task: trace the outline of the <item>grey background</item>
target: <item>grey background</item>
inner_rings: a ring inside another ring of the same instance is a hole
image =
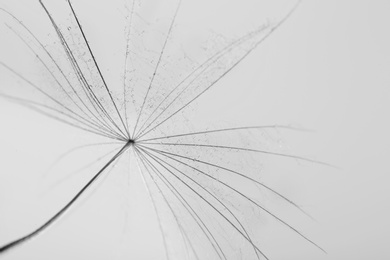
[[[305,233],[327,250],[328,254],[324,255],[293,236],[270,245],[271,259],[390,259],[388,245],[390,228],[388,222],[390,215],[389,204],[390,194],[388,190],[389,174],[388,157],[390,144],[389,131],[390,89],[390,58],[389,17],[390,1],[344,1],[304,1],[292,17],[215,88],[199,102],[199,117],[229,122],[233,120],[238,124],[269,123],[292,124],[315,130],[315,133],[283,133],[283,139],[294,153],[306,155],[339,166],[339,170],[318,166],[303,167],[297,175],[282,175],[273,180],[276,186],[296,200],[315,218],[316,222],[305,219],[301,220]],[[30,225],[40,222],[39,217],[46,210],[45,206],[37,206],[31,201],[41,201],[45,186],[41,186],[42,179],[37,172],[41,172],[56,159],[58,155],[87,137],[68,127],[65,135],[63,126],[19,106],[2,100],[0,104],[1,119],[0,151],[2,168],[0,178],[0,242],[5,243],[11,236],[3,233],[22,233],[30,227],[26,218],[36,218]],[[18,253],[5,254],[4,259],[23,259],[28,256],[39,256],[42,252],[38,244],[45,245],[45,255],[50,256],[58,249],[79,250],[76,244],[71,243],[79,233],[66,233],[66,225],[71,225],[73,220],[82,218],[82,211],[77,210],[62,222],[71,221],[56,229],[52,236],[46,235],[20,248]],[[227,21],[233,12],[245,20],[245,10],[254,10],[249,23],[256,23],[256,2],[249,1],[241,13],[235,12],[233,3],[219,16],[214,11],[215,21]],[[195,4],[201,10],[192,9],[194,15],[203,14],[205,6],[216,12],[221,5],[217,2],[204,4],[200,2]],[[90,246],[83,251],[97,251],[104,246],[92,240]],[[220,25],[216,22],[214,28],[225,28],[235,33],[234,29],[225,24]],[[93,220],[87,220],[92,226],[86,230],[94,238]],[[63,194],[63,201],[72,191],[60,190],[56,194]],[[13,6],[12,2],[1,0],[0,4],[5,7]],[[87,199],[77,209],[89,204]],[[80,253],[79,260],[88,257]],[[103,260],[108,258],[104,255],[99,255]],[[11,232],[15,227],[21,230]],[[110,219],[115,226],[115,219]]]

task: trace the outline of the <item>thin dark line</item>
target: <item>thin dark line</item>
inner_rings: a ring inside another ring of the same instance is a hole
[[[48,173],[42,175],[45,176],[51,171],[51,169],[54,167],[65,158],[72,153],[78,150],[79,150],[90,147],[97,146],[110,145],[114,145],[123,144],[120,142],[102,142],[100,143],[93,143],[77,146],[61,154],[48,168],[46,172]]]
[[[207,226],[202,219],[188,202],[175,187],[176,186],[172,185],[170,181],[166,179],[166,177],[157,170],[157,175],[163,182],[171,191],[188,212],[200,228],[204,234],[205,235],[220,259],[222,259],[222,258],[220,254],[221,252],[225,260],[227,260],[225,255],[218,242]],[[151,164],[151,163],[145,156],[144,158]],[[218,247],[219,251],[217,250],[216,246]],[[156,160],[152,158],[155,162]],[[211,241],[212,239],[214,243]],[[206,234],[208,233],[209,235]]]
[[[187,240],[190,245],[192,251],[197,259],[199,260],[199,258],[195,250],[191,241],[188,236],[187,232],[186,231],[180,222],[179,218],[178,217],[174,211],[163,191],[158,184],[153,176],[145,163],[145,159],[141,158],[141,156],[140,152],[136,147],[135,150],[138,155],[138,158],[144,166],[148,173],[150,178],[151,178],[162,197],[164,201],[170,210],[179,228],[182,238]],[[187,253],[188,255],[188,250],[187,245],[185,242]],[[152,170],[154,170],[153,167]]]
[[[67,0],[68,3],[71,9],[73,15],[78,25],[78,27],[82,35],[90,54],[93,60],[97,70],[108,94],[113,104],[118,115],[127,134],[127,137],[130,138],[130,135],[128,130],[119,111],[115,102],[108,87],[99,67],[97,62],[91,49],[87,39],[81,25],[75,12],[72,5],[70,0]]]
[[[53,24],[66,54],[76,75],[81,87],[89,101],[94,109],[102,119],[106,119],[117,129],[118,129],[121,134],[125,137],[125,135],[121,129],[117,125],[107,111],[101,102],[92,89],[84,75],[67,42],[60,30],[55,24]],[[112,127],[104,120],[103,122],[108,125],[106,126],[110,128]],[[116,131],[113,128],[112,131]]]
[[[26,242],[32,238],[36,236],[46,229],[52,224],[68,210],[86,190],[97,180],[107,167],[113,163],[130,145],[130,143],[126,143],[118,152],[118,153],[111,158],[89,181],[87,184],[85,184],[81,190],[63,207],[53,216],[41,226],[30,233],[5,245],[0,248],[0,254],[2,254],[9,250],[10,250],[21,244]]]
[[[14,70],[10,67],[5,64],[1,61],[0,60],[0,65],[1,65],[17,76],[24,81],[34,88],[47,97],[54,102],[62,107],[66,110],[73,114],[78,115],[64,105],[60,102],[51,96],[36,85],[32,82],[30,81],[19,73]],[[75,118],[72,119],[76,120]]]
[[[311,216],[295,203],[286,197],[270,187],[258,181],[257,180],[237,171],[228,168],[215,164],[201,160],[185,156],[156,149],[147,147],[145,147],[145,148],[158,152],[165,154],[170,155],[188,160],[194,162],[214,167],[223,170],[230,172],[255,183],[263,187],[287,202],[298,209],[299,210],[307,216],[311,218],[313,218]],[[178,161],[178,162],[182,163],[184,162],[176,160]],[[168,156],[170,158],[174,160],[173,158]]]
[[[163,242],[164,247],[167,260],[169,260],[170,259],[168,249],[167,243],[162,224],[162,221],[156,205],[155,199],[153,197],[148,183],[146,179],[145,178],[144,173],[139,164],[137,160],[137,162],[138,166],[145,184],[150,198],[152,202],[153,208],[155,212],[157,220],[158,220],[158,224]],[[138,151],[136,149],[136,151],[138,155]]]
[[[49,12],[46,7],[41,0],[39,0],[40,3],[51,22],[53,27],[54,28],[67,56],[68,56],[70,62],[84,91],[86,95],[97,112],[101,115],[95,105],[97,105],[100,110],[107,118],[123,135],[125,140],[126,138],[123,132],[118,126],[107,112],[106,110],[90,87],[87,80],[85,79],[84,75],[79,66],[66,40]],[[92,101],[91,99],[92,96]]]
[[[14,28],[7,24],[5,25],[25,44],[34,54],[49,73],[58,85],[60,88],[67,96],[80,110],[85,115],[92,121],[92,117],[91,119],[86,113],[76,102],[69,94],[65,89],[63,85],[59,82],[58,78],[54,75],[53,71],[50,70],[48,66],[33,48],[27,42],[22,36],[13,29]],[[49,57],[51,57],[51,56],[41,43],[38,40],[38,42]],[[0,8],[3,11],[10,15],[14,18],[13,15],[4,10]],[[18,22],[23,26],[24,26],[19,20],[15,20]],[[31,34],[31,32],[29,33],[37,40],[34,35]],[[76,95],[77,97],[77,93],[74,92]],[[27,31],[26,27],[24,27]],[[81,115],[79,115],[82,119]],[[85,119],[84,119],[84,120],[88,121]]]
[[[219,182],[222,184],[231,189],[248,200],[268,214],[278,221],[284,225],[289,228],[304,239],[319,249],[325,253],[326,253],[326,251],[314,242],[304,235],[302,233],[286,222],[267,209],[262,206],[255,201],[236,189],[230,186],[225,184],[224,182]],[[144,147],[147,149],[149,148]]]
[[[336,167],[327,163],[299,156],[287,154],[272,152],[263,150],[246,148],[240,147],[229,146],[215,145],[202,144],[188,143],[149,143],[145,142],[142,144],[147,145],[151,145],[149,144],[158,145],[179,146],[194,147],[211,148],[224,149],[241,151],[245,151],[259,153],[270,155],[283,157],[295,159],[326,166],[334,168]]]
[[[173,89],[170,92],[160,103],[155,109],[144,123],[142,127],[142,131],[139,132],[138,136],[142,137],[141,136],[156,120],[160,118],[167,109],[185,92],[188,88],[192,86],[191,84],[201,76],[202,76],[204,72],[208,69],[221,58],[225,55],[230,53],[237,46],[242,42],[244,42],[249,39],[253,38],[258,33],[262,31],[267,27],[262,26],[261,27],[252,32],[249,33],[234,41],[220,50],[210,57],[190,73]],[[145,127],[144,127],[147,122],[156,111],[163,103],[167,99],[172,95],[174,91],[180,87],[183,83],[202,68],[204,67],[177,95],[149,124]]]
[[[55,181],[51,183],[49,189],[52,189],[65,182],[73,177],[78,174],[96,164],[113,153],[119,149],[117,148],[113,149],[112,149],[109,151],[84,165],[79,168],[69,172],[65,173],[65,176],[63,176]]]
[[[124,107],[125,119],[127,127],[127,129],[129,129],[129,125],[127,111],[127,94],[126,90],[127,86],[126,84],[127,78],[127,72],[129,53],[129,45],[131,30],[133,17],[134,11],[135,0],[133,0],[131,9],[130,14],[128,28],[129,28],[127,34],[126,45],[125,60],[124,69],[123,88]],[[130,137],[130,132],[129,135]]]
[[[173,138],[179,137],[196,135],[213,133],[229,131],[243,130],[254,129],[265,129],[269,128],[280,129],[285,129],[303,131],[307,131],[306,129],[302,129],[294,127],[287,125],[265,125],[261,126],[252,126],[240,127],[226,128],[220,129],[210,130],[180,134],[164,136],[153,138],[141,140],[137,140],[138,143],[140,143],[148,141],[164,139]]]
[[[179,2],[176,9],[169,28],[166,36],[165,39],[164,43],[160,52],[159,58],[157,62],[153,73],[145,96],[139,113],[136,122],[133,132],[133,139],[137,136],[136,131],[138,124],[144,108],[145,103],[148,97],[150,90],[152,86],[161,61],[167,44],[173,28],[181,3],[181,0],[179,0]]]
[[[269,31],[257,42],[256,42],[254,46],[247,50],[245,54],[240,58],[229,68],[220,76],[210,84],[207,88],[197,95],[187,103],[173,113],[167,118],[141,135],[136,138],[140,138],[153,130],[171,118],[179,112],[187,107],[194,101],[201,96],[213,86],[221,79],[226,75],[234,68],[243,60],[255,49],[263,42],[278,28],[289,18],[299,5],[300,1],[298,1],[292,9],[288,12],[286,16],[283,17],[275,26],[271,27]]]
[[[62,84],[59,82],[57,78],[53,73],[48,67],[47,65],[42,59],[26,41],[22,36],[15,31],[12,27],[7,24],[6,25],[13,33],[17,35],[22,42],[31,50],[49,73],[53,78],[60,88],[65,94],[76,106],[76,107],[80,109],[82,113],[88,117],[89,118],[84,118],[82,115],[78,114],[74,111],[69,108],[67,109],[70,111],[81,119],[99,128],[104,128],[104,125],[101,125],[92,120],[92,118],[85,113],[85,112],[75,101],[64,88]],[[116,133],[110,129],[105,129],[112,134]]]
[[[268,259],[263,252],[259,249],[257,245],[254,244],[249,234],[248,234],[246,229],[241,222],[237,217],[230,209],[230,208],[217,197],[207,189],[200,185],[197,181],[190,177],[182,171],[178,169],[171,164],[170,164],[163,160],[159,158],[159,162],[160,161],[174,169],[178,172],[186,177],[196,184],[199,187],[221,204],[232,216],[237,222],[243,230],[245,234],[244,234],[224,215],[217,209],[202,196],[196,192],[199,197],[200,197],[206,202],[231,225],[238,231],[243,238],[244,238],[251,244],[258,259],[260,259],[258,252],[267,259]],[[178,162],[183,164],[190,168],[194,169],[198,171],[197,169],[179,161]],[[159,154],[172,159],[173,160],[178,161],[172,158],[161,153],[157,153]],[[175,175],[173,175],[177,178],[182,182],[185,183],[179,178]],[[208,174],[203,173],[206,175]],[[193,192],[195,192],[194,189]]]
[[[0,96],[15,102],[19,102],[20,104],[30,108],[41,114],[49,117],[66,124],[79,129],[96,134],[102,136],[107,137],[112,139],[121,140],[121,141],[125,140],[127,140],[122,137],[116,134],[112,134],[105,132],[101,129],[92,127],[85,122],[78,119],[72,116],[52,107],[32,101],[0,93]],[[46,109],[51,110],[55,112],[63,115],[82,124],[82,125],[86,125],[83,127],[67,121],[42,110],[37,107],[42,107]],[[87,127],[89,128],[84,128]]]

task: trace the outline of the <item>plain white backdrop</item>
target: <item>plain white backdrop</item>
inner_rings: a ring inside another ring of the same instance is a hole
[[[303,1],[292,17],[243,62],[197,103],[197,116],[207,123],[219,118],[222,122],[234,122],[238,125],[263,124],[291,124],[314,130],[308,133],[282,133],[284,142],[293,153],[327,162],[340,168],[336,169],[316,165],[304,166],[297,171],[276,174],[268,173],[264,178],[293,199],[314,217],[315,221],[304,218],[296,220],[308,235],[329,253],[324,254],[306,244],[293,235],[278,242],[278,232],[268,231],[274,239],[268,246],[271,259],[325,259],[334,260],[357,259],[390,259],[388,244],[390,240],[389,176],[390,132],[389,114],[390,108],[390,15],[390,2],[382,0],[366,1],[362,0],[320,1]],[[87,143],[89,137],[8,101],[0,100],[0,156],[1,160],[0,183],[0,245],[40,223],[52,213],[59,200],[65,202],[89,176],[74,179],[74,189],[58,189],[51,198],[41,199],[49,185],[41,185],[46,179],[41,175],[58,156],[69,148]],[[274,17],[280,17],[292,4],[287,0],[280,5],[265,10],[261,4],[268,6],[267,1],[249,1],[245,4],[216,2],[183,1],[183,10],[188,16],[181,17],[181,25],[208,27],[230,37],[237,36],[245,27],[247,32],[267,15],[266,11],[275,12]],[[89,239],[102,232],[118,237],[122,235],[105,229],[97,230],[93,220],[85,219],[91,226],[66,233],[66,227],[77,224],[83,217],[82,208],[90,204],[90,198],[96,196],[95,200],[105,200],[97,193],[86,199],[53,231],[1,257],[7,259],[54,259],[61,259],[55,254],[60,251],[65,259],[74,258],[73,252],[80,252],[78,259],[86,259],[105,246],[98,239],[89,243],[90,248],[79,248],[72,241],[83,232],[90,232]],[[92,12],[105,9],[102,0],[93,8],[80,1],[80,17],[87,23],[86,28],[94,28],[93,19],[100,17]],[[27,20],[34,20],[37,13],[42,14],[36,1],[30,1],[31,9],[27,8],[21,12]],[[125,199],[114,204],[107,199],[104,205],[119,212],[129,202]],[[139,240],[159,243],[152,226],[150,234]],[[1,8],[21,8],[11,1],[0,0]],[[133,259],[159,259],[160,245],[154,249],[157,253],[149,258],[142,258],[142,252]],[[119,217],[103,214],[102,218],[115,224]],[[104,52],[105,41],[96,44],[98,52]],[[13,48],[0,36],[1,47]],[[100,259],[108,259],[113,253],[102,250],[108,255],[99,255]],[[105,191],[115,198],[117,191]],[[5,70],[1,70],[0,77],[5,77]],[[1,55],[6,55],[7,50],[1,49]],[[39,33],[44,35],[46,26]],[[45,206],[45,201],[53,206]],[[207,21],[215,22],[208,26]]]

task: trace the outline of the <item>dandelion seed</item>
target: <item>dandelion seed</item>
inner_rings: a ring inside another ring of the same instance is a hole
[[[289,18],[299,4],[294,5],[277,21],[262,25],[231,40],[218,36],[222,43],[208,49],[202,59],[192,59],[187,52],[180,52],[179,44],[172,39],[181,35],[176,31],[181,18],[182,1],[146,2],[131,1],[125,4],[124,13],[125,28],[123,33],[125,40],[122,49],[121,79],[114,80],[109,76],[114,69],[106,67],[95,53],[96,43],[89,38],[90,33],[84,26],[85,20],[79,13],[78,2],[67,0],[53,4],[39,0],[40,13],[51,30],[44,41],[17,16],[7,9],[0,8],[4,35],[14,39],[23,50],[23,55],[34,57],[34,64],[45,77],[44,81],[31,71],[30,63],[25,70],[11,61],[0,60],[1,73],[17,81],[22,90],[2,87],[0,93],[1,98],[17,103],[60,122],[107,140],[99,144],[109,148],[102,156],[94,158],[91,164],[85,157],[82,171],[113,154],[57,211],[38,226],[18,237],[13,237],[0,248],[0,255],[24,245],[33,238],[39,238],[44,231],[50,230],[66,212],[71,213],[83,197],[97,189],[97,185],[110,175],[110,170],[125,172],[129,192],[136,188],[135,175],[142,180],[144,194],[150,204],[161,236],[153,240],[161,243],[165,254],[158,259],[272,259],[272,253],[262,246],[265,238],[261,236],[258,223],[261,218],[268,217],[296,236],[322,250],[315,242],[263,203],[259,197],[261,192],[274,196],[287,205],[309,216],[304,209],[284,195],[261,180],[258,169],[249,165],[267,156],[287,161],[325,164],[319,161],[270,149],[260,137],[247,142],[244,136],[263,134],[275,130],[303,130],[286,125],[233,126],[192,130],[184,113],[220,81]],[[78,171],[60,178],[55,187],[77,174],[82,173]],[[138,238],[135,234],[126,247],[133,251]],[[131,197],[132,202],[139,206],[146,201]],[[126,209],[127,219],[136,212]],[[57,161],[73,153],[74,149],[66,153]],[[94,144],[84,145],[92,149]],[[125,220],[125,229],[129,222]]]

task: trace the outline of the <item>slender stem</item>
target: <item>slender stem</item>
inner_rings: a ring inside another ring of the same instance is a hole
[[[120,155],[124,153],[131,144],[132,143],[128,142],[97,172],[69,202],[64,206],[54,215],[38,228],[26,235],[13,241],[8,243],[5,245],[0,247],[0,255],[28,241],[38,235],[49,227],[65,213],[79,198],[95,181],[99,178],[106,168],[110,166]]]

